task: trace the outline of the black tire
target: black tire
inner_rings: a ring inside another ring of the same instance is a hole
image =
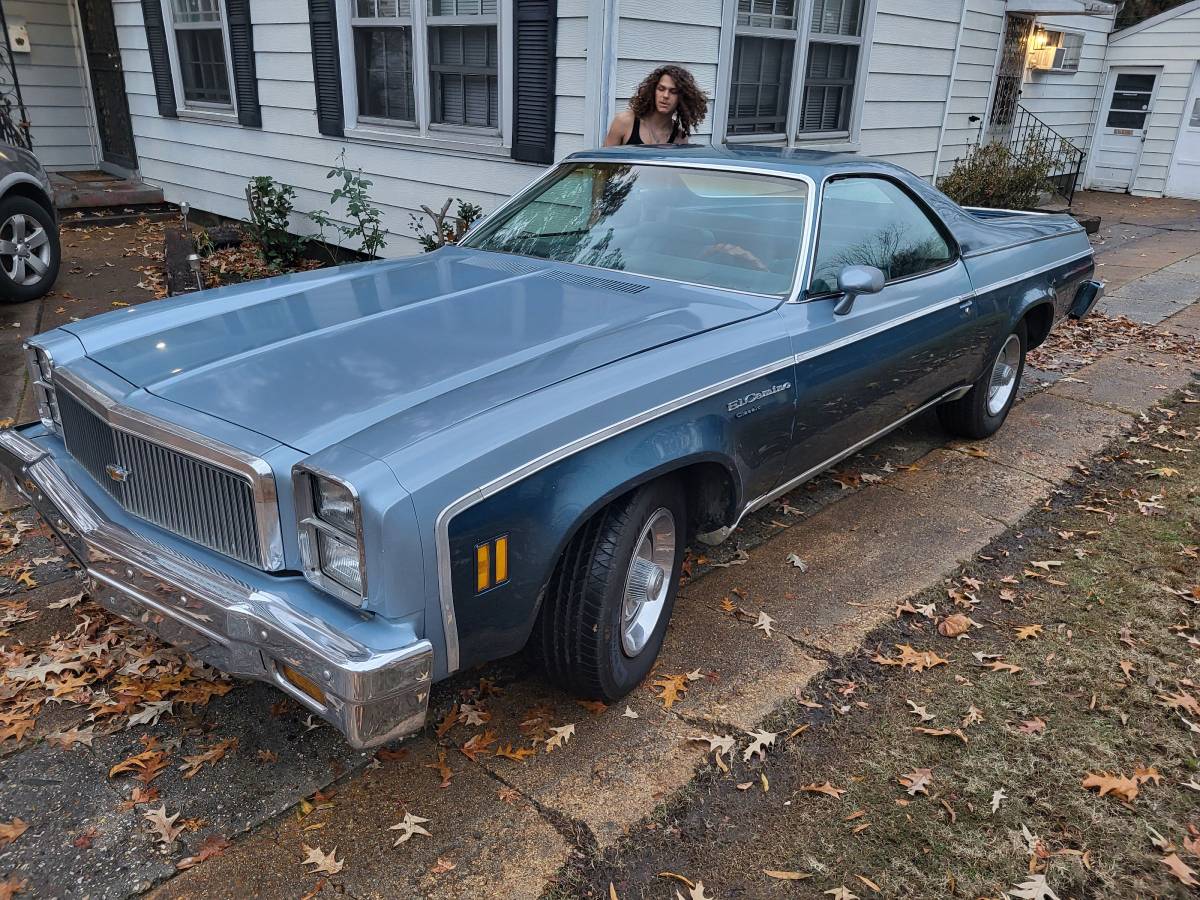
[[[1011,334],[1019,340],[1019,360],[1011,393],[1003,407],[992,413],[988,409],[990,383],[999,353],[995,360],[990,361],[981,377],[963,397],[937,406],[937,412],[942,426],[953,435],[975,440],[987,438],[994,434],[1004,422],[1018,394],[1025,365],[1027,345],[1027,324],[1022,320]]]
[[[673,478],[663,478],[640,487],[609,505],[585,524],[567,546],[548,585],[533,637],[534,649],[551,681],[582,697],[612,702],[633,690],[648,673],[659,652],[672,611],[685,552],[686,504],[680,484]],[[664,600],[657,623],[641,648],[634,656],[627,653],[622,643],[622,615],[627,575],[642,531],[659,510],[667,510],[674,520],[675,548]]]
[[[47,258],[42,260],[39,253],[37,257],[38,264],[45,267],[45,272],[37,272],[35,267],[25,259],[18,264],[16,254],[0,254],[0,302],[25,302],[39,298],[49,291],[57,277],[61,259],[61,250],[58,232],[53,216],[43,207],[32,199],[22,196],[9,196],[0,201],[0,241],[13,245],[13,235],[9,222],[15,217],[23,217],[26,222],[33,220],[46,236]],[[25,271],[25,280],[18,282],[10,273],[20,274]]]

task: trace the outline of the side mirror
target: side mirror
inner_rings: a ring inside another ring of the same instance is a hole
[[[838,301],[833,310],[835,315],[845,315],[850,312],[857,297],[862,294],[873,294],[882,291],[886,282],[884,274],[880,269],[870,266],[854,265],[843,269],[838,276],[838,291],[843,295]]]

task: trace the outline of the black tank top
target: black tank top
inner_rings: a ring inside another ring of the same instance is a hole
[[[645,145],[640,134],[640,119],[635,116],[635,121],[629,138],[625,145]],[[667,144],[673,144],[678,136],[678,123],[673,121],[672,128]]]

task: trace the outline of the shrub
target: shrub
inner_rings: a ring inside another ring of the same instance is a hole
[[[250,218],[247,227],[251,237],[259,246],[264,263],[277,268],[290,265],[303,249],[305,240],[289,232],[289,217],[293,210],[295,191],[290,185],[277,183],[269,176],[258,176],[250,179],[245,191]]]
[[[1031,141],[1017,154],[1006,145],[995,142],[982,143],[972,146],[964,156],[956,160],[950,173],[941,180],[939,188],[961,205],[983,207],[1015,209],[1029,209],[1036,206],[1056,162],[1054,154],[1047,145],[1039,141]]]
[[[358,241],[358,251],[366,255],[377,256],[386,244],[386,234],[382,226],[382,214],[368,194],[373,182],[365,177],[361,170],[350,170],[345,163],[345,150],[343,149],[326,177],[341,180],[341,184],[332,192],[330,199],[331,207],[344,199],[349,221],[344,223],[335,220],[324,211],[317,210],[308,214],[311,220],[319,227],[322,240],[327,226],[349,241]]]
[[[472,224],[482,217],[482,208],[478,205],[458,199],[455,216],[448,216],[448,210],[454,198],[448,198],[439,212],[435,213],[430,207],[422,205],[421,209],[433,221],[433,231],[429,230],[425,222],[410,212],[410,227],[427,253],[448,244],[457,244],[465,235]]]

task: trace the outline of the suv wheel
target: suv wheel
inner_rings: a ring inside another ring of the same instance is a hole
[[[58,274],[60,259],[60,246],[58,233],[52,216],[34,200],[20,196],[11,196],[0,202],[0,301],[19,302],[33,300],[45,294],[53,284]]]

